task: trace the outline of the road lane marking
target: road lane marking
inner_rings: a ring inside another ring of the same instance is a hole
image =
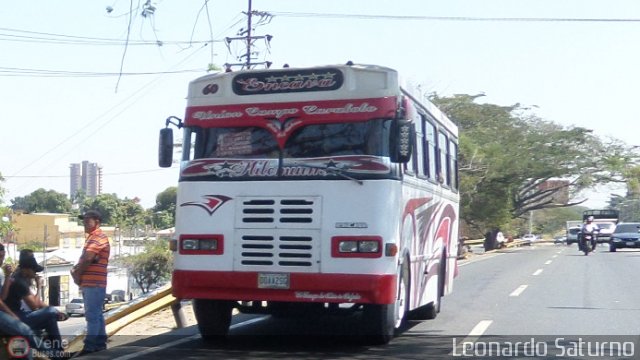
[[[484,333],[494,320],[482,320],[475,326],[467,336],[470,337],[478,337],[484,334]]]
[[[556,255],[553,255],[552,258],[554,258],[558,257],[557,253]]]
[[[512,292],[509,296],[514,297],[518,296],[529,286],[527,285],[522,285],[520,286]]]
[[[543,264],[548,265],[552,263],[552,260],[548,260]]]
[[[543,269],[538,269],[531,275],[536,276],[543,272]]]
[[[477,262],[495,257],[500,255],[504,255],[504,253],[487,253],[485,254],[481,254],[464,260],[464,262],[460,261],[458,262],[457,266],[460,267],[468,265]]]
[[[141,351],[119,357],[113,360],[127,360],[132,359],[137,357],[155,352],[168,348],[176,346],[186,342],[196,340],[202,336],[198,333],[187,337],[160,345],[155,347],[151,347]],[[241,322],[230,326],[230,330],[234,329],[238,327],[244,326],[259,322],[265,320],[269,316],[263,316],[265,317],[260,317]]]
[[[488,327],[492,324],[493,320],[483,320],[478,323],[462,341],[456,346],[455,346],[449,354],[451,356],[455,354],[459,354],[462,352],[464,344],[475,343],[478,338],[484,334]],[[455,338],[454,343],[455,345]]]

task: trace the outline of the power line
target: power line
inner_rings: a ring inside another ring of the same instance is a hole
[[[115,92],[117,93],[118,88],[123,71],[124,66],[124,62],[128,47],[130,38],[131,27],[132,23],[133,1],[134,0],[130,0],[130,10],[128,23],[127,30],[126,41],[124,45],[124,50],[121,59],[120,64],[120,68],[118,77],[115,88]]]
[[[306,13],[269,11],[269,13],[275,16],[291,17],[339,18],[373,20],[392,20],[433,21],[465,21],[488,22],[556,22],[609,23],[633,23],[640,22],[640,19],[634,18],[559,18],[537,17],[528,18],[526,17],[483,17],[461,16],[418,16],[396,15],[379,15],[357,14],[321,13]]]
[[[57,44],[80,45],[97,45],[122,46],[127,40],[109,38],[87,37],[50,33],[35,32],[26,30],[6,28],[0,28],[4,33],[0,32],[0,41],[14,41],[23,42],[46,43]],[[129,45],[146,46],[179,45],[200,44],[222,42],[224,40],[209,39],[211,40],[183,40],[161,41],[130,40]],[[12,33],[21,33],[30,35],[17,35]]]
[[[71,134],[48,150],[43,152],[42,154],[16,171],[13,175],[4,177],[15,177],[20,173],[33,165],[48,155],[50,155],[61,146],[96,124],[101,119],[106,118],[97,128],[88,135],[76,143],[77,144],[64,154],[58,157],[54,162],[71,153],[74,149],[87,140],[101,129],[113,121],[137,102],[140,98],[144,97],[151,87],[151,85],[160,80],[160,75],[141,87],[130,97],[116,105],[113,106],[102,114],[96,117],[94,121],[90,121],[78,130]],[[177,67],[199,52],[204,47],[200,47],[187,56],[181,61],[172,67]],[[109,114],[118,110],[119,106],[121,109],[115,114],[110,116]],[[29,182],[24,182],[19,188],[26,186]]]
[[[132,171],[124,172],[102,173],[101,176],[114,176],[129,175],[165,171],[168,169],[174,169],[177,167],[173,167],[167,168],[153,169]],[[69,178],[71,175],[14,175],[12,176],[3,176],[7,179],[14,178]]]
[[[21,68],[5,67],[0,67],[0,76],[10,76],[45,77],[102,77],[117,76],[121,75],[126,76],[141,76],[148,75],[171,74],[178,74],[194,72],[201,72],[205,69],[188,69],[171,71],[149,72],[125,72],[121,74],[113,72],[88,72],[70,71],[41,69]]]

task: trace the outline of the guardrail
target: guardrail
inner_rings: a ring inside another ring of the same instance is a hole
[[[524,244],[530,244],[531,242],[530,240],[514,239],[513,241],[507,242],[505,243],[507,247],[520,246]],[[480,245],[484,244],[484,239],[475,239],[473,240],[464,240],[463,244],[466,245]],[[538,242],[547,242],[543,240],[542,240],[538,240]]]
[[[465,245],[475,245],[482,244],[484,243],[484,239],[477,239],[473,240],[464,240],[463,243]]]
[[[471,240],[463,240],[460,245],[458,256],[458,259],[464,259],[468,257],[471,253],[469,246],[474,245],[483,245],[485,240],[483,239],[473,239]],[[507,248],[525,246],[531,245],[531,241],[527,240],[517,239],[507,242],[503,243],[502,247],[496,249],[485,251],[484,253],[494,252],[496,250]],[[541,240],[540,242],[546,242]]]

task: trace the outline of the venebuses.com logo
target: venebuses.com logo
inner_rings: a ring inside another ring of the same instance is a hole
[[[69,345],[67,340],[54,340],[42,339],[38,337],[34,337],[35,344],[35,348],[31,347],[26,337],[22,336],[14,336],[7,339],[6,342],[6,352],[10,359],[49,358],[69,358],[72,354],[64,351]]]
[[[9,339],[7,345],[7,349],[8,355],[12,358],[27,358],[30,351],[30,347],[26,338],[21,336],[14,336]]]

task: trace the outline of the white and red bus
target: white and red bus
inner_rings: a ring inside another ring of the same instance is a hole
[[[207,75],[190,82],[185,121],[172,117],[166,120],[184,129],[176,212],[176,238],[170,243],[175,256],[172,278],[173,294],[180,299],[193,299],[195,313],[203,339],[216,338],[227,335],[233,307],[243,312],[293,314],[315,310],[362,312],[362,332],[377,342],[388,342],[406,317],[434,318],[439,310],[442,296],[450,293],[456,271],[459,202],[457,168],[457,126],[432,104],[414,97],[400,85],[397,71],[386,67],[348,64],[332,66],[237,71]],[[160,131],[159,166],[168,167],[172,162],[173,132],[168,126]]]

